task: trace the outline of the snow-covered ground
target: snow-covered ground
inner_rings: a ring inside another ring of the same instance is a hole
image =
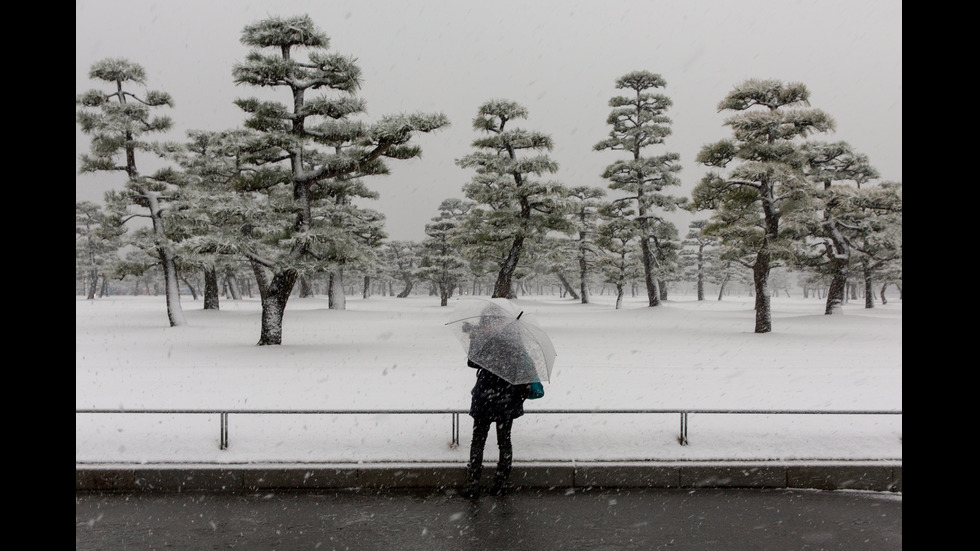
[[[896,298],[869,310],[859,300],[845,305],[841,316],[826,316],[822,299],[773,298],[773,333],[754,334],[753,298],[745,296],[698,301],[688,296],[673,297],[661,307],[647,308],[643,297],[627,298],[623,310],[614,309],[612,296],[594,296],[591,305],[553,295],[517,298],[517,303],[549,332],[559,355],[544,398],[526,403],[529,413],[514,424],[515,461],[739,460],[902,460],[902,415],[689,415],[689,445],[678,444],[679,414],[533,414],[535,409],[725,409],[902,410],[902,302]],[[222,300],[220,311],[204,311],[200,300],[182,299],[188,326],[168,327],[164,297],[119,297],[90,300],[76,297],[76,408],[233,409],[466,409],[476,372],[465,365],[464,353],[444,323],[452,318],[453,307],[440,307],[436,296],[348,298],[346,311],[329,310],[325,298],[292,298],[288,303],[281,346],[258,347],[260,305],[256,299]],[[134,463],[365,462],[388,461],[466,462],[470,417],[461,415],[461,447],[451,448],[452,422],[448,414],[276,415],[231,415],[228,450],[219,450],[220,423],[218,414],[76,414],[76,463]],[[492,430],[486,457],[496,457]]]

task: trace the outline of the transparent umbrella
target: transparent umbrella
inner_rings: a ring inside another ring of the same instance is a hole
[[[468,359],[514,385],[536,382],[549,382],[556,356],[556,351],[550,338],[530,316],[526,315],[520,307],[512,301],[500,298],[469,298],[457,300],[452,319],[445,324],[452,329],[467,355]]]

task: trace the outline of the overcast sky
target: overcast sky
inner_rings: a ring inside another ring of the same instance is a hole
[[[885,180],[902,181],[902,1],[890,0],[683,0],[313,0],[76,0],[76,94],[99,85],[87,77],[92,63],[108,57],[124,57],[146,68],[149,88],[169,92],[175,100],[173,132],[159,139],[182,140],[187,130],[222,130],[240,126],[244,118],[232,100],[259,94],[255,88],[234,86],[231,68],[248,54],[239,37],[244,26],[267,17],[308,14],[330,39],[330,50],[357,58],[364,78],[360,95],[367,103],[369,121],[394,112],[442,112],[451,120],[451,127],[417,139],[423,150],[421,159],[389,162],[393,174],[364,181],[382,197],[363,205],[385,213],[390,239],[421,240],[442,199],[462,196],[461,188],[474,174],[455,165],[454,160],[474,151],[471,122],[480,104],[493,97],[514,100],[529,109],[529,117],[516,125],[550,135],[556,147],[549,154],[560,166],[553,178],[569,185],[606,186],[600,172],[618,155],[591,149],[608,135],[609,98],[618,94],[613,82],[628,71],[644,70],[660,74],[668,84],[661,92],[672,98],[673,135],[646,154],[680,153],[683,168],[675,195],[687,196],[706,170],[693,161],[702,145],[730,136],[717,103],[738,83],[751,77],[804,83],[811,92],[811,106],[825,111],[837,121],[837,131],[817,138],[846,141],[869,158]],[[121,185],[122,175],[76,175],[76,200],[100,201],[104,190]],[[76,156],[88,151],[88,139],[76,126]],[[691,216],[675,217],[682,236]],[[146,173],[153,163],[145,156],[139,166]],[[277,98],[287,103],[286,91]]]

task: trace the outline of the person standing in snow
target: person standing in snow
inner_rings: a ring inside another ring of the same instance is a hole
[[[496,423],[496,433],[499,456],[493,483],[490,489],[491,495],[503,495],[509,489],[508,480],[512,465],[513,455],[511,433],[514,420],[524,415],[523,403],[531,394],[531,384],[522,384],[514,385],[468,359],[467,365],[477,370],[476,382],[471,392],[471,404],[469,413],[473,420],[473,431],[467,473],[466,486],[461,495],[467,497],[479,497],[484,450],[491,425]],[[478,325],[464,324],[463,331],[469,333],[471,346],[483,346],[487,335],[495,322],[493,318],[484,317]],[[508,352],[501,350],[505,357]]]

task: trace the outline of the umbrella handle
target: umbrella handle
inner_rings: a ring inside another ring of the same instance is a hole
[[[525,311],[521,311],[517,316],[516,319],[519,320],[523,314],[524,312]]]

